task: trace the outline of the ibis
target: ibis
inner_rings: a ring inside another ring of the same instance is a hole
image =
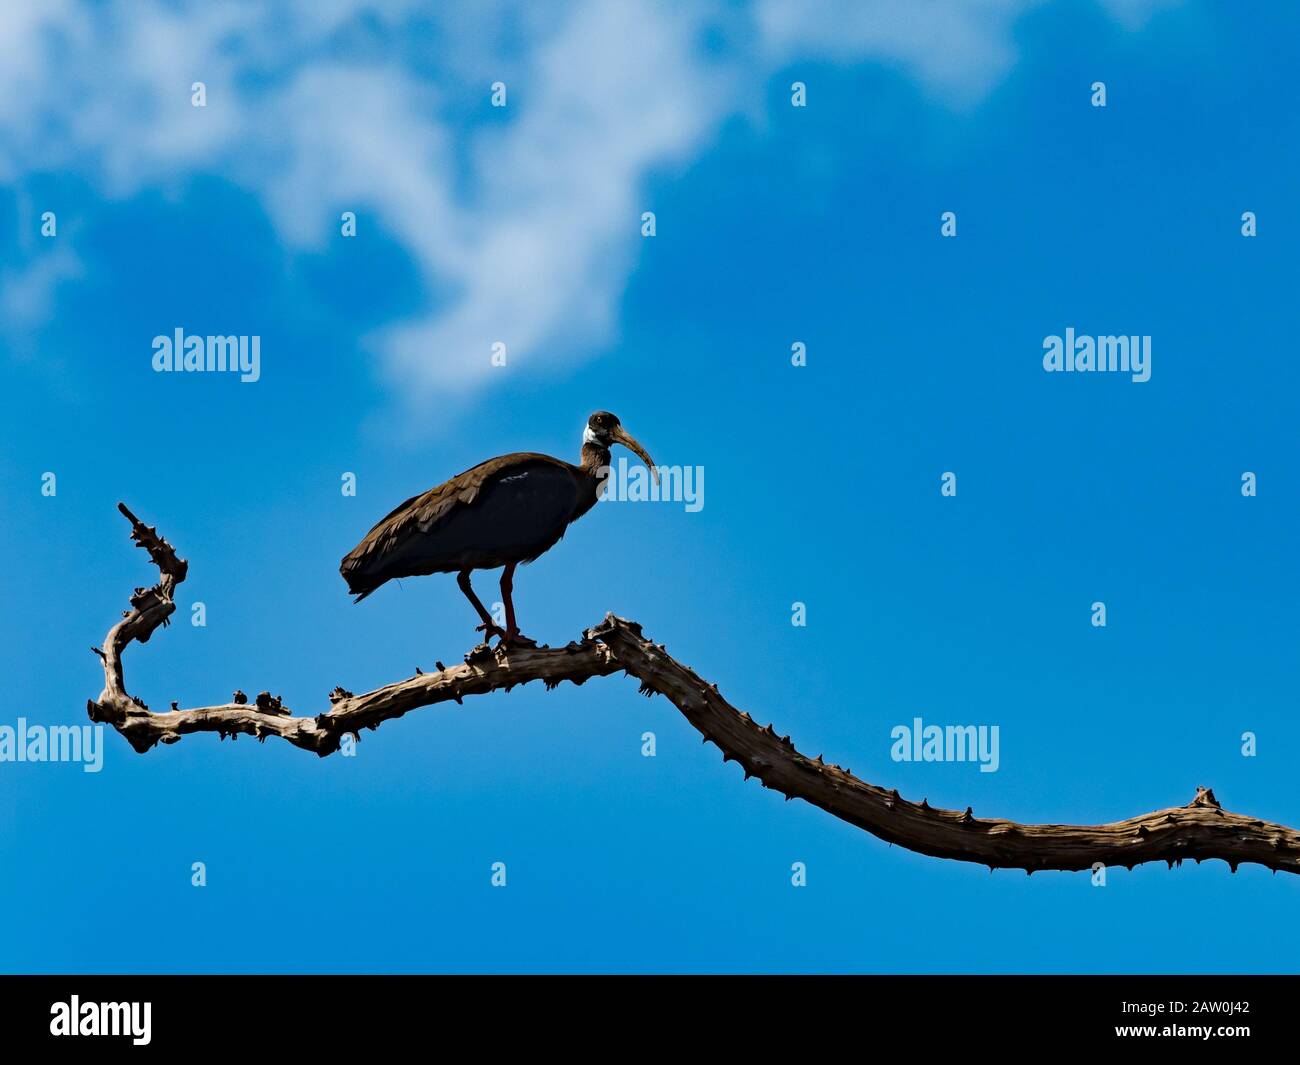
[[[534,644],[518,629],[512,597],[515,567],[534,560],[561,540],[570,524],[588,512],[596,502],[609,470],[611,445],[620,444],[635,453],[658,479],[658,473],[648,453],[622,426],[619,418],[605,410],[591,414],[584,429],[578,465],[542,454],[523,451],[492,458],[402,503],[375,525],[343,559],[339,569],[357,603],[391,579],[456,572],[458,585],[482,621],[476,628],[505,646]],[[504,567],[500,581],[506,628],[495,623],[471,585],[471,571]]]

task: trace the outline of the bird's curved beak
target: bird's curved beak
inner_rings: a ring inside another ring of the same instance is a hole
[[[651,457],[640,443],[620,426],[617,426],[611,435],[611,440],[624,446],[635,453],[645,464],[649,469],[656,483],[659,483],[659,476],[655,465]]]

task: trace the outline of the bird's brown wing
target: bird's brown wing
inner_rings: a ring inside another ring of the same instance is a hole
[[[384,574],[385,562],[415,537],[424,537],[438,529],[460,508],[471,505],[497,478],[538,468],[569,476],[567,465],[551,457],[534,453],[516,453],[488,460],[404,502],[378,522],[341,562],[340,571],[354,593],[367,594],[388,578]]]

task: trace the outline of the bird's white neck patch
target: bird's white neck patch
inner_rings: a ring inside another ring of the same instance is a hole
[[[583,441],[583,445],[590,445],[603,448],[608,446],[602,443],[594,432],[589,424],[584,428]]]

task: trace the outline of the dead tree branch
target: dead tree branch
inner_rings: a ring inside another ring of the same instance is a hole
[[[331,708],[313,717],[294,717],[278,698],[263,691],[252,704],[238,691],[230,703],[155,713],[125,689],[122,656],[131,641],[144,643],[175,611],[174,590],[186,577],[187,565],[163,538],[119,504],[132,526],[132,541],[147,550],[161,577],[156,586],[133,591],[130,610],[110,630],[102,648],[94,648],[104,664],[105,686],[98,699],[87,702],[91,720],[112,725],[141,753],[194,732],[278,737],[323,757],[339,749],[343,737],[401,716],[413,709],[540,680],[549,688],[623,671],[639,680],[643,695],[663,694],[705,738],[765,787],[805,801],[888,842],[927,855],[1006,868],[1067,871],[1159,861],[1222,859],[1235,871],[1240,863],[1253,862],[1277,870],[1300,874],[1300,831],[1222,809],[1210,788],[1200,788],[1190,803],[1103,825],[1033,825],[976,816],[970,807],[960,812],[905,800],[896,792],[863,781],[841,767],[803,755],[770,725],[760,726],[724,699],[717,689],[642,635],[640,624],[609,615],[579,641],[560,648],[473,649],[460,665],[416,676],[358,696],[337,687],[330,695]]]

